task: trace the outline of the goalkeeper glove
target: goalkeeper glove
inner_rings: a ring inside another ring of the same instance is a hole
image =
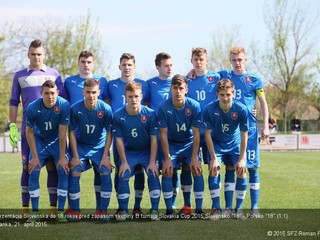
[[[20,141],[20,134],[17,128],[16,123],[10,123],[9,127],[10,129],[10,133],[9,135],[10,139],[10,143],[13,148],[17,148],[17,142]]]

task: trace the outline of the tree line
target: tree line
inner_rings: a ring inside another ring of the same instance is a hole
[[[315,109],[318,113],[318,120],[320,120],[320,61],[319,34],[317,30],[319,23],[318,13],[313,13],[311,9],[300,1],[276,0],[270,1],[266,0],[261,10],[269,38],[259,42],[253,40],[249,43],[242,42],[240,32],[241,26],[221,30],[216,32],[212,38],[212,46],[209,52],[209,69],[216,71],[231,68],[228,57],[229,49],[237,44],[245,47],[249,55],[248,70],[256,73],[262,77],[266,87],[266,95],[270,113],[274,114],[278,119],[287,122],[297,113],[300,117],[309,109]],[[50,17],[45,18],[35,23],[31,21],[11,22],[3,24],[0,31],[0,114],[0,129],[3,129],[8,118],[8,112],[11,84],[14,72],[26,66],[28,47],[31,41],[38,38],[45,42],[46,58],[45,63],[49,66],[57,68],[61,75],[62,79],[78,73],[77,56],[82,50],[91,50],[95,56],[95,71],[108,77],[107,73],[108,69],[104,60],[107,54],[101,43],[101,38],[98,26],[98,20],[93,21],[89,9],[87,14],[66,22]],[[287,131],[286,123],[284,131]]]

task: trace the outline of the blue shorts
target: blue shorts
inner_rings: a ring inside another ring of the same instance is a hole
[[[150,160],[150,150],[141,151],[127,150],[126,148],[125,152],[127,161],[131,171],[132,172],[126,171],[123,177],[124,178],[129,178],[136,174],[141,173],[141,166],[146,170],[149,164]],[[118,166],[121,166],[122,162],[120,160],[120,165]],[[122,178],[121,175],[120,178]]]
[[[178,169],[180,169],[182,166],[184,164],[188,166],[190,166],[192,156],[192,152],[193,142],[191,142],[188,144],[187,145],[183,143],[182,145],[175,143],[176,144],[171,144],[169,141],[169,150],[172,162],[173,168]],[[200,163],[200,154],[198,151],[198,157]]]
[[[36,146],[37,151],[39,160],[41,165],[41,168],[46,165],[49,160],[52,159],[54,160],[55,165],[57,165],[59,160],[60,154],[59,156],[60,149],[59,144],[59,140],[58,138],[53,141],[47,142],[43,141],[38,138],[35,138]],[[30,154],[29,159],[31,160],[32,158],[32,154],[30,150]],[[66,155],[67,160],[68,160],[68,156]]]
[[[235,166],[239,159],[240,153],[240,144],[233,143],[235,144],[231,145],[228,145],[224,144],[226,143],[213,141],[214,147],[215,152],[217,161],[221,164],[224,163],[225,166]],[[207,150],[207,158],[209,164],[211,162],[211,158],[209,153]]]
[[[225,166],[235,166],[239,159],[239,154],[229,153],[216,153],[216,158],[220,165],[221,165],[223,162]],[[207,160],[209,165],[211,161],[210,157]],[[208,152],[207,151],[208,156],[210,156]]]
[[[91,160],[93,166],[98,168],[97,169],[99,170],[99,168],[104,151],[104,148],[95,148],[94,146],[81,144],[82,143],[77,143],[77,149],[79,157],[79,161],[80,160],[82,164],[82,168],[81,171],[86,171],[91,168],[91,165],[89,160]],[[69,153],[70,155],[70,159],[72,159],[72,153],[70,149]]]
[[[247,168],[256,168],[260,167],[260,155],[258,139],[258,130],[256,126],[255,125],[249,127],[248,136],[248,142],[246,152]]]

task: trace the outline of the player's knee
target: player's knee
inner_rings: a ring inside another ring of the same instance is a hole
[[[244,172],[243,174],[243,172],[239,174],[237,172],[237,177],[242,178],[246,178],[246,173]]]
[[[174,173],[163,172],[162,175],[167,178],[172,178],[173,174]]]
[[[195,177],[200,176],[202,175],[202,171],[197,171],[193,169],[191,171],[193,176]]]
[[[100,177],[102,175],[106,175],[110,174],[110,173],[109,169],[105,166],[103,165],[99,171],[98,172],[100,173]]]
[[[82,169],[80,165],[78,165],[72,169],[70,174],[73,176],[80,176],[82,171]]]
[[[59,177],[63,175],[67,175],[65,172],[65,171],[60,165],[57,170],[58,174]]]
[[[220,171],[216,171],[214,172],[210,172],[209,175],[211,177],[217,177],[220,173]]]

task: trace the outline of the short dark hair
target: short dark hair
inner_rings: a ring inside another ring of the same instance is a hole
[[[51,88],[55,88],[56,86],[55,82],[52,80],[46,80],[42,85],[41,90],[42,90],[46,87]]]
[[[84,82],[84,87],[94,87],[100,84],[99,83],[96,79],[91,78],[87,78]]]
[[[128,60],[132,59],[135,64],[135,59],[134,55],[133,55],[130,53],[123,53],[120,58],[120,64],[123,59],[128,59]]]
[[[166,60],[171,58],[170,54],[163,52],[159,53],[156,55],[155,61],[155,65],[160,67],[161,66],[161,62],[162,60]]]
[[[229,79],[221,79],[221,80],[217,82],[216,87],[216,91],[218,94],[219,90],[233,89],[232,90],[234,93],[234,83]]]
[[[91,51],[85,50],[86,51],[82,51],[79,55],[78,59],[79,61],[81,57],[89,58],[90,57],[94,57]]]
[[[175,74],[177,75],[174,75],[172,79],[171,86],[175,86],[176,85],[181,86],[179,85],[186,84],[187,86],[187,81],[188,81],[186,77],[180,74]]]
[[[36,48],[43,47],[43,43],[40,39],[37,39],[33,40],[30,44],[29,49],[30,51],[30,48]]]

